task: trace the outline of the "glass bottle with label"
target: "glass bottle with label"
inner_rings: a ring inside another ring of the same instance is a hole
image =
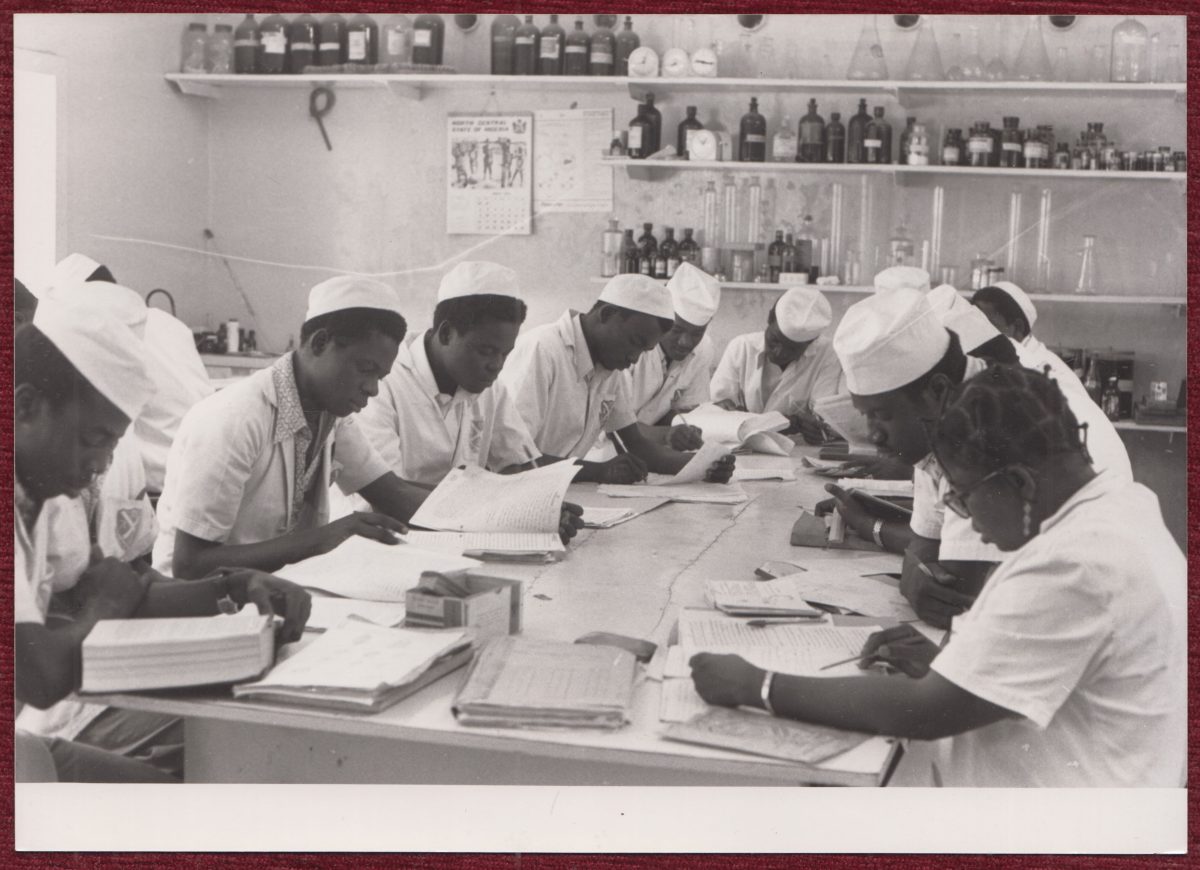
[[[378,62],[378,26],[370,16],[363,14],[359,14],[352,17],[347,23],[347,63],[366,65],[372,65]]]
[[[517,16],[509,14],[496,15],[491,25],[491,75],[510,75],[514,73],[514,48],[516,31],[520,24],[520,20]]]
[[[778,283],[780,274],[783,269],[783,261],[785,245],[783,230],[775,230],[775,240],[768,246],[767,255],[768,274],[770,283]]]
[[[321,66],[334,66],[345,62],[345,33],[346,23],[343,17],[336,13],[332,13],[322,18],[319,29],[319,39],[317,53],[317,64]]]
[[[599,26],[592,34],[589,50],[589,74],[593,76],[613,76],[615,71],[615,57],[616,49],[615,36],[612,30],[604,26]]]
[[[941,163],[945,166],[957,166],[962,165],[965,156],[965,146],[962,140],[962,131],[958,128],[949,128],[945,134],[941,157]]]
[[[967,146],[967,165],[973,168],[983,168],[989,165],[993,143],[990,133],[983,122],[976,122],[971,128]]]
[[[590,38],[584,30],[584,23],[582,18],[577,18],[572,31],[566,35],[564,46],[564,75],[588,76],[588,70],[590,43]]]
[[[302,14],[293,20],[287,27],[288,45],[288,72],[295,74],[304,73],[305,67],[315,64],[320,25],[316,18],[308,14]]]
[[[664,250],[666,239],[664,239],[664,243],[658,246],[655,252],[653,270],[651,274],[654,278],[662,279],[667,277],[667,252]]]
[[[615,36],[615,73],[619,76],[629,76],[628,62],[630,56],[640,45],[640,38],[633,28],[631,16],[626,16],[623,28]]]
[[[681,261],[679,246],[674,237],[674,229],[670,227],[664,227],[664,239],[659,248],[659,254],[665,261],[665,273],[658,277],[672,278]]]
[[[639,249],[633,237],[633,229],[624,229],[621,245],[621,273],[636,274],[640,272],[640,260]]]
[[[1108,378],[1108,381],[1102,396],[1101,407],[1107,418],[1111,421],[1119,421],[1121,417],[1120,400],[1120,394],[1117,377],[1113,376]]]
[[[609,219],[607,228],[602,232],[602,254],[601,277],[612,277],[621,272],[622,260],[622,234],[616,219]]]
[[[627,129],[627,154],[630,158],[639,159],[644,158],[653,152],[648,150],[653,134],[652,123],[646,112],[646,104],[640,103],[636,115],[630,122]]]
[[[1019,168],[1024,166],[1024,145],[1019,125],[1019,117],[1007,116],[1003,118],[1003,128],[1001,134],[1001,166],[1007,168]]]
[[[638,238],[639,258],[639,270],[641,274],[653,277],[658,245],[653,233],[653,223],[643,223],[643,234]]]
[[[700,248],[693,237],[693,228],[683,228],[683,239],[679,242],[678,249],[678,257],[681,262],[686,262],[698,266],[700,262]]]
[[[539,75],[562,75],[563,71],[564,57],[563,51],[566,32],[558,23],[558,14],[551,14],[549,24],[541,30],[539,44]]]
[[[206,70],[211,73],[224,75],[233,73],[233,26],[229,24],[216,24],[212,35],[206,45]]]
[[[799,148],[797,154],[797,162],[808,163],[823,162],[825,146],[825,125],[824,120],[817,112],[817,103],[815,99],[810,99],[808,103],[808,113],[801,118],[799,125]]]
[[[764,162],[766,154],[766,124],[765,119],[758,111],[757,98],[751,98],[749,110],[741,119],[739,127],[739,161],[744,162]]]
[[[1048,146],[1044,139],[1044,129],[1040,126],[1035,130],[1026,130],[1023,145],[1023,160],[1025,168],[1038,169],[1049,168],[1049,151]]]
[[[413,45],[412,60],[413,64],[434,65],[441,65],[443,58],[443,51],[445,24],[441,15],[425,13],[416,17],[413,26]]]
[[[1149,36],[1147,29],[1134,18],[1126,18],[1113,28],[1111,47],[1111,82],[1149,82],[1149,66],[1148,62]]]
[[[925,124],[914,124],[908,143],[908,165],[925,166],[930,164],[930,138]]]
[[[687,106],[686,111],[686,118],[678,125],[676,149],[679,156],[685,159],[690,159],[689,148],[691,138],[695,132],[704,129],[702,124],[697,118],[697,106]]]
[[[655,106],[655,94],[649,93],[645,97],[646,115],[650,123],[650,131],[651,135],[646,156],[654,154],[662,147],[661,140],[662,117],[661,113]]]
[[[867,111],[867,99],[860,99],[857,113],[850,118],[847,129],[846,150],[846,163],[866,163],[866,157],[864,143],[867,128],[870,124],[871,118]]]
[[[408,16],[401,14],[395,14],[387,17],[382,24],[380,34],[380,62],[392,64],[407,64],[411,62],[412,48],[412,23]]]
[[[234,31],[234,71],[238,74],[254,74],[257,70],[258,30],[258,24],[253,14],[247,14]]]
[[[892,162],[891,147],[891,128],[884,118],[884,107],[874,107],[874,115],[867,127],[863,142],[864,152],[864,162],[874,164],[887,164]]]
[[[539,41],[541,31],[533,21],[533,15],[525,15],[525,22],[514,31],[513,58],[513,75],[537,75],[539,60]]]
[[[909,141],[911,137],[916,118],[909,115],[906,119],[906,125],[900,134],[898,144],[898,157],[897,162],[902,165],[907,165],[909,162]]]
[[[287,52],[287,21],[282,15],[272,14],[263,19],[259,29],[258,72],[265,74],[279,74],[284,72]]]
[[[1068,170],[1073,168],[1071,149],[1069,145],[1065,142],[1059,142],[1054,153],[1054,159],[1053,168],[1057,170]]]
[[[206,72],[206,57],[207,27],[204,23],[194,22],[188,25],[183,33],[180,72],[191,74],[202,74]]]
[[[771,157],[772,162],[795,162],[798,158],[798,142],[796,134],[792,129],[790,116],[785,114],[782,119],[778,130],[772,140]]]
[[[840,112],[832,112],[825,130],[824,162],[840,164],[846,162],[846,129],[840,120],[841,116]]]

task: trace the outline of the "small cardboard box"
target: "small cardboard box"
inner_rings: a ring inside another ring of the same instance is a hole
[[[453,577],[455,583],[470,591],[466,596],[437,596],[417,587],[406,592],[406,625],[417,627],[472,627],[480,639],[521,633],[523,617],[523,583],[519,580],[468,573]]]

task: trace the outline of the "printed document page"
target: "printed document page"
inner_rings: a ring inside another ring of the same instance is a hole
[[[827,568],[815,566],[808,571],[779,578],[770,582],[790,585],[798,596],[805,600],[850,610],[863,615],[905,621],[916,620],[916,613],[896,586],[868,576],[863,576],[860,569],[852,567],[853,563],[847,563],[847,567]]]
[[[382,602],[332,597],[314,596],[311,600],[311,612],[305,628],[312,631],[327,631],[351,616],[382,626],[396,626],[404,621],[406,612],[404,603]]]
[[[512,475],[500,475],[475,466],[452,470],[426,499],[411,520],[411,525],[442,531],[475,532],[557,532],[562,502],[568,487],[581,468],[575,461],[565,461]]]

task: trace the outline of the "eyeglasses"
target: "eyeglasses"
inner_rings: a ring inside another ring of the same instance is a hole
[[[943,504],[959,516],[965,519],[970,518],[970,510],[965,501],[970,493],[988,481],[1004,474],[1009,470],[1010,466],[1006,466],[990,473],[981,478],[973,484],[958,491],[947,483],[947,491],[942,500]],[[944,475],[945,469],[943,465],[942,470]]]

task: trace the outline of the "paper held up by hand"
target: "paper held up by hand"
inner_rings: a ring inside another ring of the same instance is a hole
[[[875,454],[877,450],[871,439],[866,417],[854,407],[849,392],[815,399],[813,403],[813,411],[823,419],[836,433],[847,440],[850,451],[856,453]]]
[[[424,501],[411,520],[411,525],[438,531],[467,532],[558,532],[562,504],[568,487],[581,468],[575,461],[563,461],[517,474],[499,475],[476,466],[453,469]]]
[[[789,421],[782,413],[775,411],[759,414],[725,410],[711,403],[706,403],[687,413],[677,417],[678,421],[700,428],[705,441],[717,441],[731,447],[745,447],[755,452],[777,455],[789,455],[794,445],[792,440],[778,433],[789,427]]]
[[[659,474],[648,474],[644,484],[652,486],[683,484],[704,481],[711,465],[732,452],[728,446],[715,441],[706,441],[691,457],[687,464],[675,475]]]

